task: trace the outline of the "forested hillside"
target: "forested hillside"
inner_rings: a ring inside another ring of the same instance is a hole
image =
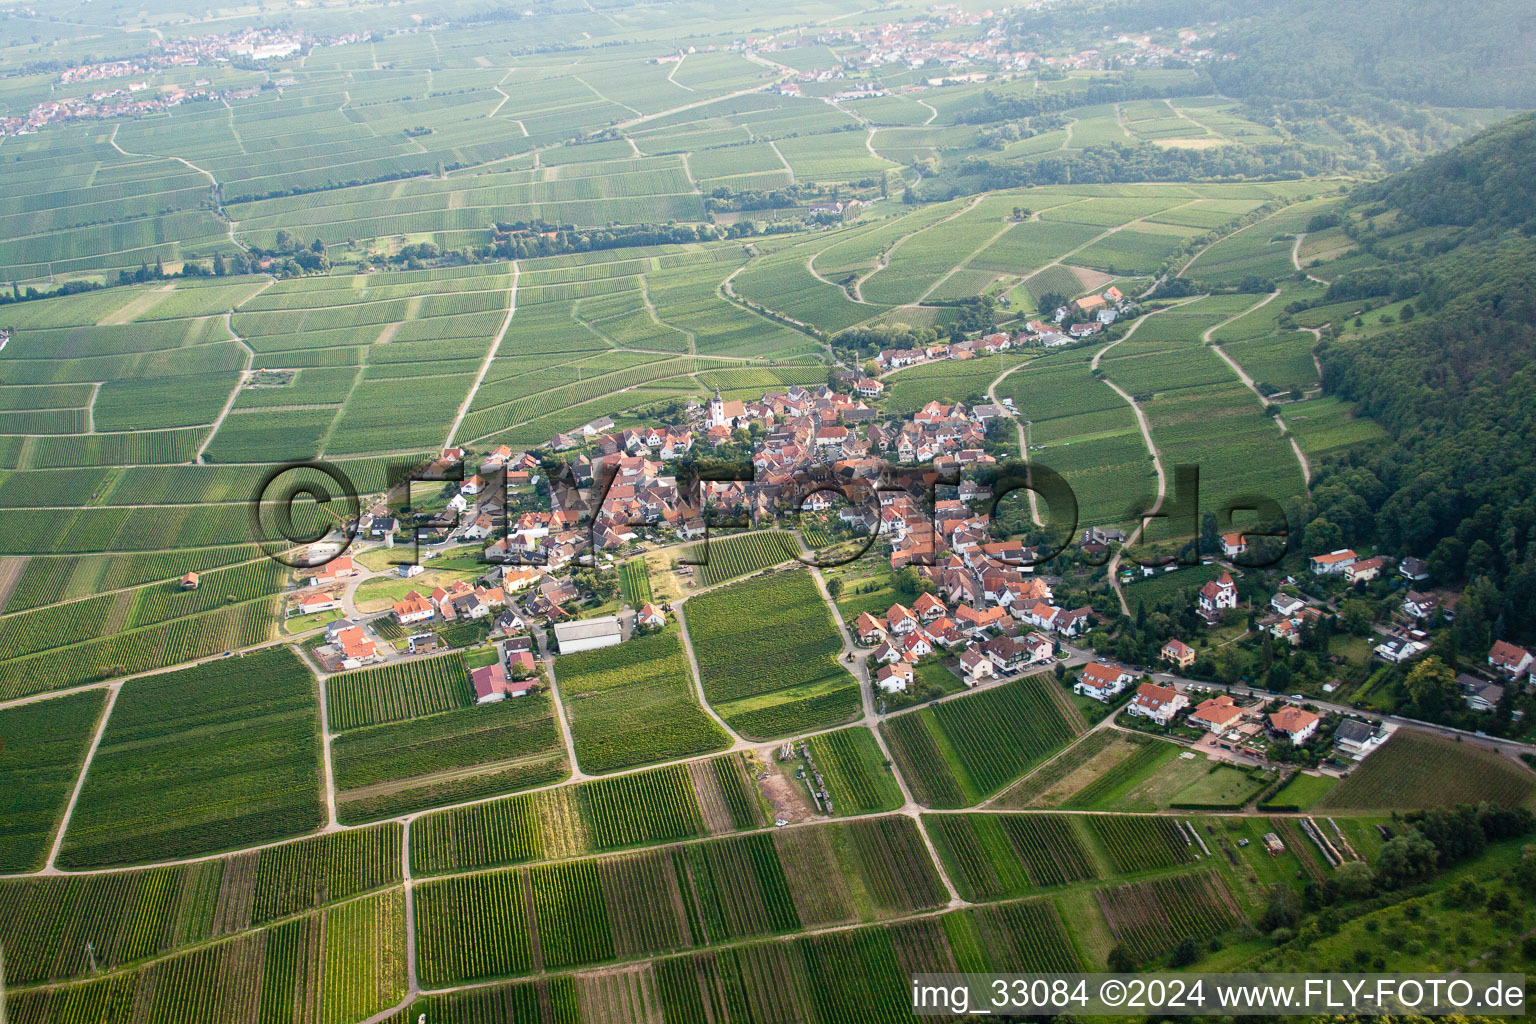
[[[1324,523],[1310,527],[1318,535],[1328,534],[1332,522],[1345,540],[1363,539],[1372,529],[1385,547],[1401,555],[1427,554],[1438,583],[1471,582],[1458,613],[1458,635],[1468,647],[1487,644],[1489,636],[1529,637],[1536,628],[1536,359],[1536,240],[1533,236],[1531,155],[1536,149],[1536,115],[1514,119],[1417,168],[1358,191],[1349,205],[1345,225],[1385,266],[1339,278],[1330,289],[1335,298],[1412,294],[1418,310],[1402,326],[1361,339],[1324,343],[1319,352],[1328,389],[1354,400],[1389,431],[1393,442],[1329,467],[1313,491]]]

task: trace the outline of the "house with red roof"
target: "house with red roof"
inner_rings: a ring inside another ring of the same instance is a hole
[[[1148,719],[1164,726],[1169,725],[1180,711],[1189,705],[1188,698],[1174,688],[1150,682],[1144,682],[1138,688],[1136,694],[1127,709],[1130,714]]]
[[[1161,659],[1181,669],[1186,669],[1196,661],[1196,651],[1182,641],[1175,638],[1168,641],[1160,650]]]
[[[402,600],[394,602],[392,612],[397,623],[404,625],[431,620],[435,614],[432,603],[417,591],[412,589]]]
[[[1301,708],[1289,705],[1269,716],[1270,725],[1272,730],[1288,737],[1293,744],[1302,744],[1315,735],[1322,721],[1321,716]]]
[[[1201,702],[1189,716],[1189,721],[1200,726],[1213,733],[1222,733],[1243,719],[1243,713],[1232,697],[1225,693]]]
[[[882,692],[904,692],[911,686],[915,675],[912,665],[905,662],[899,662],[894,664],[882,666],[877,672],[875,678],[876,685]]]
[[[1094,662],[1084,667],[1079,679],[1074,685],[1074,692],[1105,703],[1123,691],[1128,684],[1136,678],[1130,670],[1099,662]]]
[[[1488,657],[1488,665],[1511,679],[1517,679],[1529,672],[1534,658],[1528,650],[1501,640],[1493,644]]]

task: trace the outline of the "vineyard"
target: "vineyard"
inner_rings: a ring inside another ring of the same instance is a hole
[[[453,653],[443,656],[407,660],[375,668],[337,674],[326,681],[328,721],[333,730],[343,731],[382,723],[400,721],[470,706],[474,701],[474,693],[461,654]]]
[[[745,787],[738,757],[726,755],[707,761],[650,770],[426,814],[412,825],[411,857],[414,873],[429,875],[535,860],[567,858],[619,847],[676,841],[761,823],[761,814],[738,787]],[[702,808],[733,803],[740,809],[741,819],[712,820]],[[735,791],[734,802],[725,793]]]
[[[356,1021],[387,1008],[405,997],[406,977],[403,890],[396,888],[291,919],[273,928],[246,933],[68,987],[25,989],[7,996],[8,1019],[29,1024],[75,1024],[79,1022],[126,1022],[136,1019],[173,1024],[220,1024],[227,1021]]]
[[[1039,815],[928,815],[924,820],[962,896],[974,902],[1003,899],[1023,895],[1031,888],[1066,884],[1093,879],[1100,875],[1072,817]]]
[[[273,920],[398,883],[401,876],[401,827],[392,824],[344,832],[178,866],[89,875],[0,880],[0,939],[7,951],[7,980],[15,985],[84,977],[94,966],[103,971],[247,930]]]
[[[710,586],[764,569],[799,557],[799,551],[792,534],[780,531],[767,531],[732,537],[728,535],[699,542],[687,548],[682,559],[683,563],[696,565],[700,586]]]
[[[323,819],[319,788],[319,733],[316,682],[296,655],[285,647],[245,655],[237,663],[221,662],[125,682],[104,732],[66,835],[59,862],[74,867],[102,866],[208,853],[289,837],[316,828]],[[238,666],[239,686],[230,686],[231,672]]]
[[[836,814],[864,814],[897,809],[903,801],[899,784],[887,765],[872,732],[862,726],[812,736],[807,742],[812,758],[823,777]]]
[[[332,749],[339,818],[350,823],[486,796],[498,795],[562,779],[568,771],[550,696],[541,694],[350,731],[334,738]]]
[[[1116,873],[1128,874],[1177,866],[1198,860],[1198,852],[1179,824],[1172,818],[1140,816],[1094,815],[1083,819]]]
[[[601,773],[718,750],[730,744],[727,735],[696,701],[690,668],[678,632],[671,630],[634,638],[619,645],[560,656],[556,668],[577,758],[585,772]]]
[[[1235,899],[1221,876],[1212,871],[1147,881],[1100,890],[1097,895],[1100,908],[1111,930],[1138,963],[1144,964],[1167,953],[1185,938],[1200,940],[1212,938],[1240,924],[1243,919]]]
[[[1049,901],[1032,900],[989,907],[954,910],[935,917],[774,941],[749,942],[714,950],[668,956],[620,969],[515,982],[426,997],[414,1002],[405,1017],[412,1021],[423,1012],[433,1024],[544,1024],[548,1021],[596,1021],[614,1024],[661,1019],[668,1024],[698,1024],[728,1020],[804,1021],[813,1024],[904,1024],[911,1020],[911,974],[960,970],[983,972],[1075,972],[1083,969],[1058,911]],[[762,1007],[772,1008],[774,1017],[761,1017]]]
[[[727,722],[740,733],[755,737],[781,735],[836,724],[857,712],[859,705],[858,682],[832,659],[842,649],[842,638],[809,571],[795,570],[743,581],[688,600],[685,614],[705,696]]]
[[[620,566],[619,575],[621,589],[626,601],[633,607],[637,609],[652,601],[652,595],[647,561],[641,556],[627,560]]]
[[[1468,744],[1403,729],[1357,767],[1316,806],[1320,809],[1344,810],[1365,809],[1392,809],[1411,810],[1485,801],[1513,807],[1525,803],[1536,788],[1536,776],[1494,752]]]
[[[439,986],[555,968],[650,955],[799,930],[808,923],[855,922],[942,907],[948,897],[912,821],[900,816],[821,825],[777,834],[765,832],[615,856],[460,876],[418,886],[417,924],[424,981]],[[832,853],[820,871],[798,870],[814,850]],[[806,919],[800,911],[835,901],[837,910]]]
[[[1080,725],[1070,720],[1048,688],[1056,685],[1047,679],[1028,677],[1005,685],[888,719],[880,726],[895,759],[915,798],[926,806],[942,808],[970,806],[994,793],[1082,731]]]
[[[0,871],[22,871],[41,867],[89,746],[93,730],[105,703],[104,691],[85,691],[0,711],[0,792],[6,793],[5,827],[0,830]],[[3,922],[0,922],[0,943],[12,949],[14,944],[4,942]]]

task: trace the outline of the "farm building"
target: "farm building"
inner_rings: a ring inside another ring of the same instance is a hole
[[[554,628],[559,652],[564,654],[616,645],[622,641],[622,632],[618,619],[612,615],[603,617],[556,624]]]

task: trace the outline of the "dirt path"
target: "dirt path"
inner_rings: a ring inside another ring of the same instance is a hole
[[[208,433],[191,460],[193,464],[202,464],[206,450],[232,410],[246,381],[254,366],[255,352],[244,339],[233,330],[231,313],[227,312],[222,315],[224,325],[230,336],[245,352],[246,363],[220,412],[214,421]]]
[[[517,260],[513,260],[511,265],[512,273],[512,281],[508,291],[509,297],[509,306],[505,317],[485,357],[469,390],[447,432],[444,448],[452,446],[455,435],[467,413],[476,394],[498,352],[516,312],[518,283],[520,276],[520,268]]]
[[[741,737],[716,711],[707,699],[702,683],[702,677],[686,620],[684,609],[685,599],[678,599],[671,604],[679,624],[681,641],[690,666],[696,699],[705,711],[732,740],[732,744],[725,752],[734,752],[748,749],[752,749],[753,745]]]
[[[1306,279],[1326,287],[1332,283],[1305,271],[1299,257],[1299,251],[1307,232],[1297,232],[1291,253],[1291,260],[1295,269],[1299,272],[1305,273]]]
[[[1009,375],[1029,365],[1031,361],[1016,364],[1002,372],[989,384],[987,392],[989,401],[1005,416],[1013,420],[1016,426],[1021,460],[1026,469],[1026,481],[1030,481],[1027,432],[1023,421],[1016,413],[1000,403],[996,393],[997,386]],[[1028,493],[1031,521],[1037,526],[1045,526],[1040,516],[1037,493],[1031,489]]]
[[[315,672],[317,680],[322,763],[322,781],[327,810],[327,824],[323,827],[322,832],[332,832],[340,830],[337,815],[336,790],[333,763],[332,744],[334,737],[329,726],[327,690],[326,685],[328,676]]]
[[[1157,479],[1157,489],[1153,504],[1147,512],[1146,517],[1160,510],[1166,494],[1166,475],[1144,411],[1134,398],[1112,381],[1107,374],[1101,379],[1131,407],[1154,465]],[[1107,566],[1109,581],[1123,613],[1128,616],[1131,612],[1118,579],[1118,569],[1125,547],[1136,542],[1144,531],[1148,519],[1144,516],[1132,531],[1125,542],[1114,554]],[[1140,317],[1125,335],[1096,352],[1090,364],[1090,370],[1097,370],[1104,354],[1132,336],[1142,323],[1166,309],[1175,308],[1206,296],[1196,296]]]
[[[1256,387],[1256,383],[1240,364],[1212,339],[1213,334],[1221,328],[1261,308],[1281,295],[1281,290],[1277,289],[1255,305],[1208,328],[1202,335],[1202,340],[1232,369],[1265,409],[1270,408],[1274,403]],[[1299,444],[1289,431],[1288,425],[1281,414],[1273,417],[1281,434],[1287,438],[1296,456],[1302,472],[1305,484],[1310,485],[1311,477],[1311,468]]]
[[[879,255],[876,268],[855,283],[855,290],[860,292],[863,285],[888,266],[892,255],[909,239],[951,221],[975,208],[986,195],[982,194],[974,197],[967,201],[956,211],[925,227],[901,237]]]
[[[64,812],[60,819],[45,865],[38,874],[47,875],[61,874],[56,864],[66,833],[93,760],[100,744],[123,684],[118,682],[108,686],[108,695],[96,726],[94,734]]]
[[[0,610],[5,607],[15,587],[21,578],[30,560],[30,556],[22,555],[0,556]]]
[[[794,170],[777,146],[776,141],[769,139],[769,146],[780,160],[789,175],[789,184],[792,185],[796,183],[796,178]]]
[[[571,773],[568,782],[574,782],[592,778],[580,769],[574,748],[573,738],[566,712],[560,694],[555,668],[555,657],[550,651],[546,632],[538,633],[540,655],[549,685],[556,719],[569,763]]]

